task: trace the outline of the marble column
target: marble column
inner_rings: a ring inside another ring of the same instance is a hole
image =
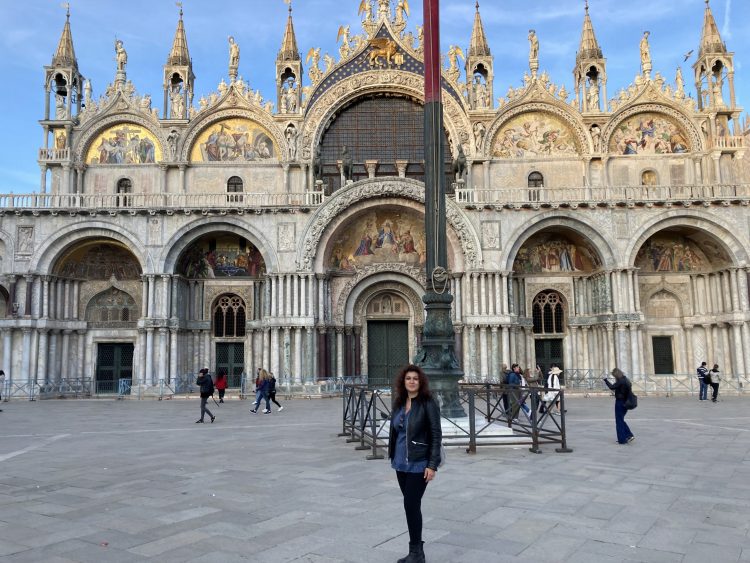
[[[513,361],[510,356],[510,351],[509,330],[508,326],[501,326],[502,350],[502,356],[501,363],[506,364],[509,368]]]
[[[308,366],[307,374],[304,380],[308,383],[314,383],[316,379],[317,356],[315,344],[315,331],[313,327],[309,326],[305,328],[306,340],[306,346],[304,365]]]
[[[86,344],[87,330],[76,330],[78,349],[78,355],[76,377],[85,377],[87,372],[87,367],[85,359],[86,353]]]
[[[32,375],[30,372],[31,337],[31,328],[22,328],[22,350],[21,373],[19,377],[13,379],[17,382],[23,382],[30,383],[32,380]]]
[[[72,330],[66,329],[62,331],[62,344],[61,357],[63,360],[61,364],[61,375],[62,379],[67,379],[71,377],[71,374],[69,372],[70,364],[69,360],[70,356],[70,335],[72,332]]]
[[[39,329],[39,336],[38,357],[36,375],[36,380],[40,383],[49,383],[49,376],[47,372],[48,344],[48,329]]]
[[[270,369],[280,380],[281,374],[280,369],[279,328],[277,327],[271,327]]]
[[[744,376],[746,373],[745,364],[745,360],[743,352],[742,331],[742,327],[743,323],[739,321],[732,321],[731,323],[733,339],[733,350],[734,370],[735,376]]]
[[[631,360],[630,373],[631,371],[632,378],[642,378],[645,372],[641,364],[640,357],[640,348],[639,344],[640,340],[640,332],[638,324],[629,324],[630,334]]]
[[[175,328],[170,328],[170,355],[169,372],[166,378],[168,383],[171,383],[175,381],[178,374],[178,357],[177,353],[178,343],[178,330]]]
[[[146,357],[144,378],[143,385],[150,385],[153,383],[154,349],[154,329],[150,327],[146,329]]]
[[[302,328],[294,328],[294,381],[296,385],[302,384],[302,373],[303,369],[302,360],[303,355],[302,352]]]
[[[483,381],[487,381],[489,373],[487,353],[488,349],[487,336],[487,326],[482,324],[479,328],[479,336],[480,348],[479,352],[481,377]]]
[[[318,331],[317,362],[318,370],[317,377],[319,380],[330,376],[327,369],[326,362],[326,358],[328,353],[327,346],[326,328],[323,326],[319,326]]]
[[[343,327],[336,327],[336,357],[337,361],[336,366],[337,370],[336,374],[338,378],[342,378],[345,374],[344,373],[344,331]]]
[[[468,373],[470,378],[475,381],[479,380],[480,374],[477,368],[477,363],[476,326],[472,325],[468,327],[468,349],[469,353],[467,362],[468,368]]]
[[[494,325],[490,327],[491,355],[491,360],[489,372],[491,377],[495,377],[499,370],[499,361],[500,363],[499,354],[500,356],[498,337],[499,339],[498,330],[498,326]]]
[[[617,323],[616,328],[617,333],[616,344],[616,350],[617,366],[624,370],[628,370],[630,366],[629,355],[629,348],[627,343],[626,326],[624,323]]]

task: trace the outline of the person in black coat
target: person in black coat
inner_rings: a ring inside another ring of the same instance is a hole
[[[198,423],[203,423],[204,421],[205,414],[208,414],[212,424],[216,418],[207,407],[206,405],[209,398],[213,395],[214,389],[214,384],[209,372],[208,368],[202,368],[199,373],[196,383],[200,388],[201,406],[201,418],[195,422]]]
[[[624,419],[627,412],[625,407],[625,403],[632,391],[632,387],[629,380],[619,368],[613,368],[612,373],[616,381],[612,383],[606,378],[602,378],[607,387],[614,392],[615,398],[615,415],[617,439],[619,444],[626,444],[633,441],[635,438]]]
[[[392,467],[396,472],[397,478],[403,497],[404,508],[409,532],[409,553],[405,558],[399,559],[399,563],[424,563],[425,559],[423,548],[421,501],[428,483],[433,480],[441,461],[441,450],[442,432],[439,406],[430,391],[428,378],[419,366],[408,365],[400,371],[394,382],[393,389],[394,396],[389,441],[389,457]]]

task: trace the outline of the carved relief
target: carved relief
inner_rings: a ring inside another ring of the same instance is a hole
[[[482,243],[482,248],[486,250],[499,250],[501,247],[501,225],[499,221],[485,221],[481,223]]]
[[[34,250],[34,226],[18,226],[16,237],[17,242],[16,253],[17,255],[24,255],[28,256],[32,254]]]
[[[278,248],[279,252],[293,252],[295,249],[295,223],[283,223],[278,225],[277,235],[278,237]]]

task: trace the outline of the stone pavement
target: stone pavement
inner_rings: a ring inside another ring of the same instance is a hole
[[[393,473],[385,461],[365,461],[365,454],[335,435],[340,429],[340,399],[284,401],[285,411],[264,416],[248,414],[249,402],[234,400],[213,409],[219,416],[214,424],[197,425],[198,400],[148,401],[68,400],[3,403],[0,418],[0,560],[10,562],[128,561],[191,562],[392,562],[405,554],[408,540],[399,491]],[[686,562],[750,561],[750,425],[746,398],[727,397],[717,405],[688,398],[641,398],[639,408],[627,417],[638,440],[626,447],[615,444],[612,398],[568,398],[569,454],[557,454],[548,446],[540,456],[522,448],[484,448],[472,457],[452,447],[447,463],[427,490],[424,503],[426,551],[429,562]]]

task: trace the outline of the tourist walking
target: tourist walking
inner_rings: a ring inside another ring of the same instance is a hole
[[[215,383],[215,387],[218,391],[219,397],[219,403],[224,403],[224,397],[227,386],[228,380],[226,370],[221,369],[218,374]]]
[[[2,392],[4,391],[5,385],[5,372],[2,370],[0,370],[0,403],[2,400]],[[2,412],[2,409],[0,409],[0,412]]]
[[[207,407],[206,405],[209,398],[213,395],[214,389],[214,384],[209,372],[208,368],[202,368],[199,373],[196,383],[200,388],[201,408],[201,418],[195,422],[198,423],[204,423],[205,414],[209,415],[212,424],[216,418]]]
[[[508,375],[506,383],[513,386],[517,386],[519,389],[512,389],[509,394],[510,398],[511,411],[510,411],[509,415],[512,421],[517,423],[519,419],[517,419],[520,408],[520,388],[522,377],[519,365],[514,363],[511,367],[511,370]]]
[[[629,380],[619,368],[612,369],[612,375],[615,379],[615,383],[611,383],[607,378],[602,378],[607,387],[614,392],[615,398],[615,416],[617,440],[618,444],[626,444],[633,441],[635,438],[625,420],[625,416],[627,412],[626,406],[626,402],[632,393],[632,387]]]
[[[401,370],[395,379],[393,389],[394,396],[390,429],[389,452],[392,467],[395,471],[402,495],[409,534],[409,555],[398,560],[399,563],[425,563],[425,557],[423,549],[421,501],[428,483],[433,480],[441,461],[441,445],[442,437],[439,406],[430,391],[428,379],[420,367],[413,365],[408,365]]]
[[[262,368],[258,368],[258,375],[255,382],[256,390],[256,400],[253,407],[249,412],[256,413],[262,399],[265,400],[265,408],[262,412],[267,415],[271,412],[268,392],[270,376],[268,372]]]
[[[278,412],[282,411],[284,407],[276,400],[276,381],[275,377],[273,373],[269,372],[269,377],[268,394],[270,401],[274,403],[278,408]],[[270,410],[270,404],[269,407]]]
[[[560,415],[560,409],[559,392],[561,388],[559,376],[562,372],[555,364],[550,369],[547,377],[546,384],[547,391],[544,396],[544,399],[546,403],[546,410],[550,410],[550,414]],[[553,403],[555,408],[554,410],[552,409]]]
[[[705,366],[707,365],[704,360],[697,369],[697,375],[699,383],[699,400],[707,400],[707,390],[708,386],[705,379],[708,374],[708,368]]]
[[[711,400],[715,403],[717,402],[718,393],[720,381],[719,368],[718,364],[714,364],[712,369],[708,373],[708,378],[710,378],[706,381],[712,388],[712,396]]]

